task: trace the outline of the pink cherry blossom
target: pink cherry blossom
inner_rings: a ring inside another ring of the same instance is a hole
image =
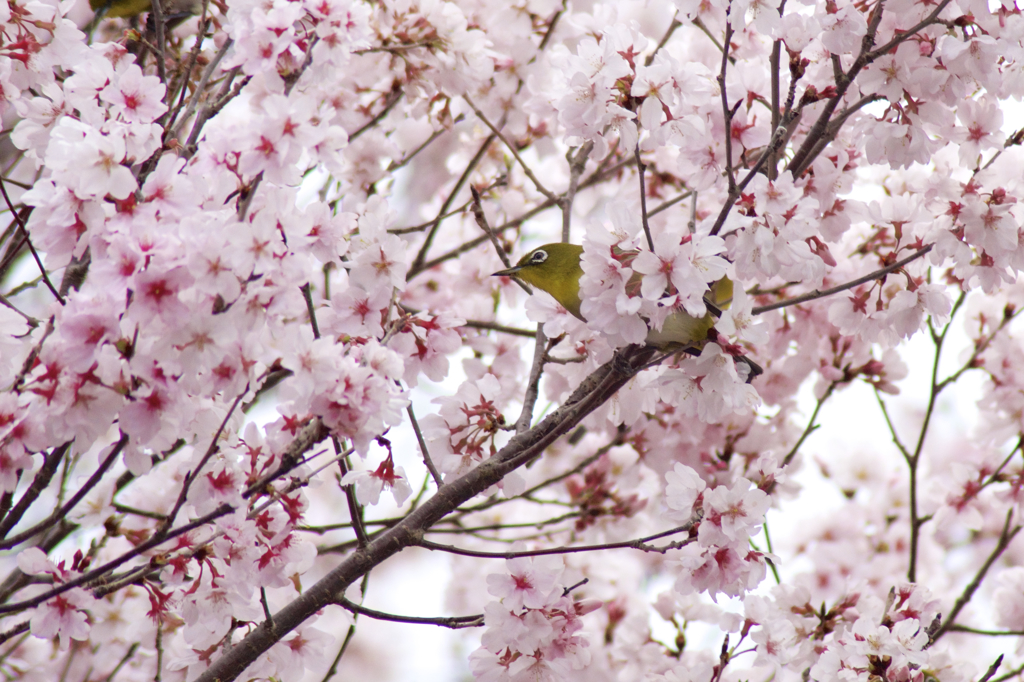
[[[111,112],[130,122],[152,122],[166,111],[166,106],[161,102],[164,92],[164,87],[155,76],[144,76],[137,65],[133,64],[124,71],[118,74],[116,85],[112,83],[100,92],[100,98],[111,105]]]
[[[699,528],[699,539],[703,546],[719,545],[726,546],[743,540],[753,535],[762,522],[771,501],[769,496],[759,489],[752,487],[750,482],[741,478],[730,488],[720,486],[706,492],[704,496],[704,515]]]
[[[539,609],[549,604],[555,595],[555,584],[560,574],[560,562],[543,559],[517,558],[506,562],[507,574],[489,574],[487,581],[489,593],[501,600],[504,607],[514,613],[524,608]]]
[[[670,510],[671,518],[681,521],[687,521],[692,513],[694,504],[706,488],[706,484],[693,469],[684,465],[677,463],[672,471],[666,473],[666,503]]]
[[[400,505],[413,493],[402,467],[395,467],[390,456],[373,471],[351,471],[344,476],[341,485],[355,485],[359,501],[363,504],[374,505],[378,503],[382,490],[390,490],[394,497],[396,504]]]

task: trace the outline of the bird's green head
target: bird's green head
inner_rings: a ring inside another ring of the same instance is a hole
[[[515,266],[495,273],[492,276],[510,276],[549,293],[567,310],[575,316],[580,317],[579,280],[583,273],[580,264],[582,246],[563,243],[552,243],[537,248],[522,257]]]

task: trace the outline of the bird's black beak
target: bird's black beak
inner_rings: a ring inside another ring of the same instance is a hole
[[[513,276],[517,274],[523,267],[517,265],[510,268],[493,273],[491,276]]]

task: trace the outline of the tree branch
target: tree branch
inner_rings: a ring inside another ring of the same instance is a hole
[[[500,481],[506,474],[542,453],[544,449],[608,399],[632,377],[632,373],[618,370],[623,361],[640,366],[654,352],[649,349],[629,347],[589,376],[564,404],[531,430],[516,436],[492,458],[437,491],[435,495],[393,527],[385,531],[345,558],[330,572],[273,616],[274,628],[262,623],[211,665],[195,682],[228,682],[236,677],[284,634],[294,629],[322,608],[335,602],[347,587],[374,567],[406,548],[420,543],[424,531],[466,501]]]

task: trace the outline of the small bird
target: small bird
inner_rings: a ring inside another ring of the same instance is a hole
[[[515,266],[496,272],[491,276],[505,276],[514,277],[548,293],[565,309],[580,320],[586,321],[581,313],[580,280],[584,273],[581,266],[582,246],[563,243],[551,243],[537,248],[522,257]],[[645,341],[663,351],[699,351],[708,339],[722,310],[728,307],[732,298],[732,282],[726,277],[714,284],[705,299],[709,311],[703,318],[696,318],[680,310],[668,316],[661,330],[651,328]],[[763,371],[757,364],[741,356],[736,359],[750,367],[749,380]],[[628,284],[638,287],[641,277],[637,272]]]
[[[89,0],[90,7],[98,14],[102,12],[104,17],[117,18],[127,18],[136,16],[151,9],[152,5],[151,0]],[[202,3],[197,0],[162,0],[161,7],[165,20],[171,23],[175,22],[179,23],[184,19],[198,12]]]

